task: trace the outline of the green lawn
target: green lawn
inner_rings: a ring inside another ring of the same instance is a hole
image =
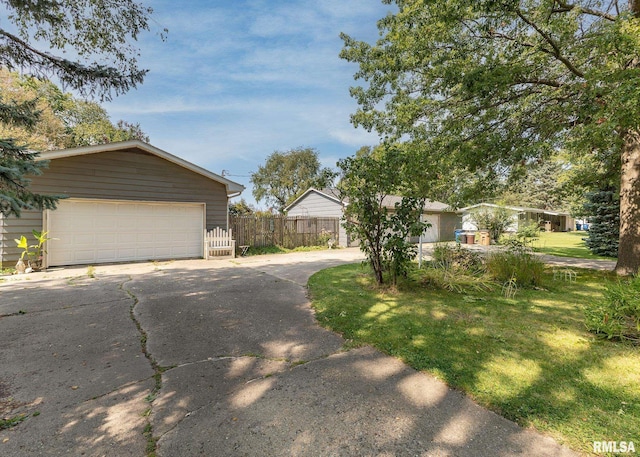
[[[461,389],[481,404],[524,426],[537,428],[578,451],[590,453],[593,440],[640,442],[640,349],[631,345],[600,340],[585,330],[581,305],[597,296],[607,280],[612,279],[610,273],[580,270],[576,282],[555,281],[551,272],[545,274],[544,290],[520,290],[515,299],[505,299],[499,290],[469,295],[426,289],[414,282],[407,282],[394,291],[381,291],[375,287],[370,275],[359,265],[346,265],[319,272],[310,279],[309,288],[318,321],[323,325],[340,333],[354,345],[369,344],[390,355],[400,358],[416,369],[431,373],[455,388]]]
[[[606,259],[611,260],[611,258],[599,256],[592,254],[586,246],[583,238],[588,237],[588,232],[580,231],[572,232],[541,232],[539,237],[532,245],[535,251],[546,254],[564,257],[571,257],[587,259]]]

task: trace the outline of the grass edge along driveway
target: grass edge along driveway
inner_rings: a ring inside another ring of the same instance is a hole
[[[480,404],[525,427],[531,427],[549,434],[561,443],[583,453],[593,453],[593,441],[632,441],[640,446],[640,349],[629,344],[601,340],[584,329],[581,304],[598,296],[607,280],[613,280],[611,273],[580,270],[576,282],[554,280],[551,271],[546,272],[543,290],[520,290],[514,299],[503,298],[501,291],[467,294],[428,289],[416,283],[407,282],[395,290],[380,291],[363,266],[351,264],[321,271],[309,279],[310,296],[320,324],[341,334],[354,346],[370,345],[389,355],[397,357],[414,368],[432,374],[452,387],[463,391]]]

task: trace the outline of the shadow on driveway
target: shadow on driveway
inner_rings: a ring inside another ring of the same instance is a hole
[[[197,260],[128,266],[96,267],[96,279],[78,277],[24,281],[0,285],[0,331],[7,343],[0,350],[3,368],[0,381],[20,405],[11,412],[29,414],[26,420],[14,428],[0,431],[0,454],[10,456],[71,455],[146,455],[148,444],[161,456],[258,456],[329,456],[398,455],[541,456],[574,455],[551,439],[526,430],[482,408],[440,382],[370,348],[343,350],[343,338],[316,325],[303,285],[311,273],[325,267],[359,259],[347,251],[342,259],[334,254],[269,256],[217,262]],[[143,433],[152,432],[153,440]]]

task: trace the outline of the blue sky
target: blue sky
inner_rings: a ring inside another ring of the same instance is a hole
[[[139,40],[141,66],[150,69],[143,86],[104,104],[114,122],[120,119],[140,123],[153,145],[217,173],[227,170],[230,179],[245,185],[244,199],[254,204],[249,176],[275,150],[285,151],[298,146],[317,148],[323,166],[334,167],[338,159],[352,155],[360,146],[377,144],[377,137],[350,124],[349,117],[357,108],[349,93],[357,66],[341,60],[338,55],[342,47],[339,32],[372,42],[378,37],[376,22],[392,8],[376,0],[348,0],[284,1],[278,0],[216,1],[199,1],[151,0],[144,3],[154,8],[153,31]],[[169,29],[167,40],[162,42],[157,34],[164,27]]]

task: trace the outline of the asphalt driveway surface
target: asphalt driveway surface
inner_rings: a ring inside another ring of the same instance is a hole
[[[153,450],[160,456],[553,456],[574,454],[551,439],[522,428],[482,408],[440,382],[370,348],[345,350],[343,338],[316,325],[304,286],[311,273],[331,265],[361,260],[358,250],[342,250],[210,261],[198,260],[69,269],[12,278],[0,284],[0,417],[25,417],[18,425],[0,431],[0,456],[144,456]]]

